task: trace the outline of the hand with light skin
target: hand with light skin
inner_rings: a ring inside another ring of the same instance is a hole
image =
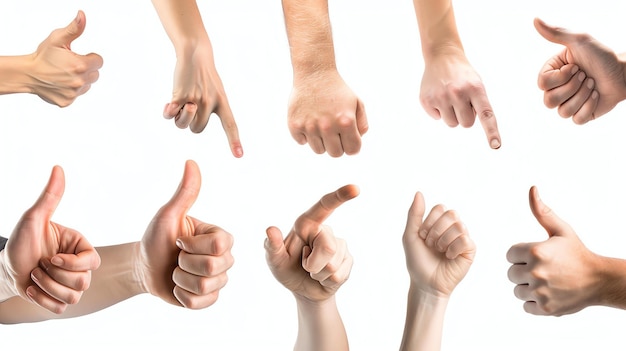
[[[470,64],[465,54],[457,29],[451,0],[414,0],[414,6],[419,28],[425,67],[420,90],[420,102],[427,113],[436,120],[442,119],[447,126],[452,127],[460,126],[467,128],[473,126],[477,115],[484,130],[489,144],[492,149],[498,149],[502,145],[495,115],[487,96],[485,88],[479,75]]]
[[[510,248],[506,255],[507,259],[512,265],[508,272],[509,280],[517,285],[514,290],[515,296],[524,302],[524,310],[530,314],[559,316],[574,313],[593,305],[602,305],[626,309],[626,298],[624,279],[626,275],[626,261],[599,256],[586,248],[570,225],[563,221],[548,207],[540,199],[537,188],[532,186],[529,193],[530,208],[537,221],[547,231],[548,239],[542,242],[516,244]]]
[[[424,220],[425,207],[423,195],[418,191],[409,210],[406,227],[403,237],[403,243],[410,280],[405,327],[400,350],[439,350],[441,345],[441,337],[445,312],[449,298],[458,283],[464,278],[473,262],[476,250],[475,244],[470,238],[466,227],[455,211],[446,209],[443,205],[436,205]]]
[[[19,296],[57,314],[62,313],[69,305],[78,303],[83,293],[90,285],[92,270],[96,270],[100,264],[100,257],[88,241],[77,231],[52,222],[51,219],[63,195],[65,186],[64,174],[61,167],[54,166],[49,181],[38,200],[21,218],[0,255],[0,280],[3,286],[0,290],[0,302],[15,296]]]
[[[205,28],[195,0],[153,0],[152,2],[167,33],[175,48],[177,60],[174,72],[173,90],[172,99],[164,106],[163,115],[166,119],[174,119],[176,126],[183,129],[188,127],[194,133],[201,133],[207,125],[210,117],[214,112],[220,118],[222,126],[226,134],[232,154],[238,158],[243,156],[243,151],[238,132],[238,128],[232,112],[221,80],[215,66],[212,46]]]
[[[220,290],[228,281],[227,270],[232,267],[234,261],[231,251],[233,240],[232,235],[217,226],[205,223],[186,214],[196,200],[200,190],[201,176],[197,164],[192,161],[187,161],[182,181],[173,197],[157,213],[148,227],[141,241],[136,261],[141,263],[138,275],[143,278],[143,282],[148,292],[172,304],[192,309],[206,308],[216,302]]]
[[[269,227],[266,232],[267,236],[265,243],[267,263],[276,279],[295,295],[298,309],[299,332],[294,350],[348,350],[348,342],[344,327],[335,302],[335,294],[341,285],[348,279],[353,261],[352,257],[348,251],[345,241],[335,237],[331,229],[323,223],[339,206],[358,195],[359,191],[355,185],[347,185],[322,197],[316,204],[298,218],[285,239],[278,227]]]
[[[577,124],[584,124],[609,112],[620,102],[626,98],[626,58],[623,53],[619,55],[586,33],[574,33],[565,29],[551,26],[536,17],[534,21],[534,26],[541,36],[551,42],[564,45],[564,50],[547,61],[541,69],[538,78],[538,87],[544,91],[544,104],[549,108],[558,107],[558,112],[561,117],[567,118],[572,117],[573,122]]]
[[[80,55],[71,51],[71,43],[79,37],[85,30],[86,20],[84,12],[79,11],[76,17],[67,27],[54,30],[38,47],[33,54],[21,56],[6,56],[0,57],[0,94],[21,93],[30,93],[35,94],[48,103],[64,107],[68,106],[79,96],[87,92],[90,88],[99,78],[99,70],[103,64],[103,58],[93,52],[86,55]]]
[[[301,145],[308,144],[315,153],[322,154],[326,152],[333,157],[339,157],[344,154],[353,155],[360,151],[362,137],[369,129],[363,101],[347,86],[337,70],[327,0],[316,0],[303,2],[295,0],[283,0],[282,4],[290,50],[293,73],[293,88],[290,96],[288,110],[288,127],[293,138]]]

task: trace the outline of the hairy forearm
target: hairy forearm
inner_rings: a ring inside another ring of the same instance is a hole
[[[195,0],[152,0],[153,5],[167,34],[171,41],[178,55],[187,50],[191,50],[201,42],[208,42],[209,38],[203,23],[202,18]]]
[[[29,86],[30,77],[28,73],[29,69],[30,60],[28,55],[24,55],[20,56],[0,56],[0,94],[23,93],[30,93],[31,89]]]
[[[450,51],[450,50],[463,52],[463,47],[458,32],[452,4],[451,0],[414,0],[414,6],[418,24],[423,54],[424,58],[427,63],[433,57],[440,53]]]
[[[409,290],[407,305],[407,310],[404,333],[400,349],[402,351],[409,351],[422,350],[433,351],[440,350],[444,316],[447,306],[448,298],[438,297],[425,293],[412,286]]]
[[[327,300],[322,302],[314,302],[304,299],[296,297],[298,313],[298,334],[294,350],[333,350],[335,351],[348,350],[349,348],[346,332],[341,317],[337,308],[334,296]]]
[[[335,56],[327,0],[283,0],[282,4],[294,75],[294,81],[320,71],[336,70]]]
[[[97,270],[93,271],[90,286],[85,292],[78,303],[70,306],[61,314],[55,314],[19,297],[12,298],[0,304],[0,324],[6,324],[36,322],[52,319],[69,318],[80,316],[96,312],[139,294],[147,292],[142,277],[138,274],[140,270],[138,266],[139,248],[139,242],[96,248],[101,258],[101,265]]]

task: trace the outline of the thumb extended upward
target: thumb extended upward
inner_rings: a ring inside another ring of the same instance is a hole
[[[531,211],[539,223],[547,232],[550,237],[557,236],[565,236],[573,232],[572,228],[560,218],[547,206],[543,203],[535,186],[531,186],[529,193],[529,200]]]
[[[50,220],[62,198],[65,188],[65,178],[63,170],[60,166],[54,166],[51,173],[48,183],[38,199],[24,217],[44,218],[46,220]]]
[[[199,194],[201,183],[201,174],[198,166],[192,159],[185,162],[185,167],[182,179],[176,191],[170,200],[162,207],[162,211],[166,214],[177,216],[185,216],[187,212],[195,202]]]
[[[425,203],[424,198],[421,192],[417,192],[414,197],[414,199],[409,209],[407,219],[406,232],[412,234],[417,234],[417,233],[423,222],[423,218],[425,211]]]
[[[534,25],[539,34],[547,40],[554,43],[563,45],[567,46],[572,40],[574,35],[575,34],[564,28],[551,26],[547,24],[539,18],[534,18]]]
[[[53,41],[57,45],[71,49],[71,43],[81,35],[84,31],[86,23],[86,18],[84,12],[79,10],[77,15],[73,21],[69,25],[64,28],[59,29],[55,34]]]

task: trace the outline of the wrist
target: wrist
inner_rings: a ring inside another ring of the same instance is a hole
[[[8,56],[0,57],[0,94],[23,93],[33,93],[32,81],[29,72],[32,72],[32,55],[22,55],[20,56]]]
[[[468,61],[463,48],[460,42],[449,41],[451,42],[439,42],[435,44],[426,45],[425,43],[423,46],[423,56],[426,66],[434,61],[442,60],[449,60],[451,61],[467,63]]]
[[[606,257],[598,256],[596,267],[598,281],[595,298],[590,304],[626,309],[626,260]]]
[[[13,277],[9,272],[8,259],[6,256],[6,250],[2,250],[0,253],[0,303],[6,300],[19,295],[17,287],[16,281]]]

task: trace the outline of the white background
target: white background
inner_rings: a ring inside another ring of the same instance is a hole
[[[429,208],[440,202],[459,211],[478,247],[475,263],[452,297],[445,320],[443,348],[447,350],[591,350],[624,349],[625,311],[592,306],[575,315],[558,318],[527,315],[513,293],[513,284],[508,281],[505,253],[512,244],[548,238],[528,209],[527,191],[536,184],[545,202],[574,227],[590,249],[607,256],[626,257],[623,221],[626,172],[622,166],[624,105],[586,126],[577,126],[545,107],[535,79],[543,63],[562,48],[539,37],[532,24],[533,17],[591,34],[618,52],[624,48],[623,4],[612,0],[580,1],[560,0],[520,2],[489,0],[455,1],[457,23],[469,59],[483,79],[498,119],[503,145],[499,151],[490,150],[478,122],[472,129],[451,129],[425,115],[418,98],[423,65],[418,31],[411,1],[329,1],[338,66],[343,78],[365,103],[370,126],[359,155],[334,159],[293,142],[286,125],[287,100],[291,89],[291,66],[280,1],[200,1],[200,8],[214,49],[216,62],[240,130],[245,155],[241,160],[232,157],[218,119],[214,116],[202,135],[179,129],[161,117],[162,106],[170,99],[175,61],[173,48],[150,1],[5,1],[0,12],[0,55],[30,54],[53,29],[67,25],[81,8],[87,15],[87,30],[71,47],[78,53],[98,52],[105,59],[98,83],[64,110],[45,103],[32,94],[0,96],[0,234],[8,236],[22,213],[37,199],[54,164],[62,165],[66,174],[66,193],[52,220],[80,231],[97,247],[139,240],[156,210],[170,198],[178,184],[187,158],[199,162],[204,184],[190,215],[225,228],[236,237],[233,252],[236,262],[216,305],[197,312],[171,306],[150,295],[137,296],[100,312],[80,318],[0,327],[0,348],[60,349],[124,349],[129,343],[139,349],[172,347],[214,350],[291,350],[297,329],[295,305],[290,293],[274,280],[265,264],[263,244],[266,226],[277,225],[287,233],[295,218],[324,194],[351,182],[361,187],[361,195],[338,210],[328,221],[337,235],[346,239],[355,261],[351,277],[338,294],[338,303],[354,350],[397,350],[402,334],[408,278],[401,242],[407,211],[415,191],[422,190]]]

